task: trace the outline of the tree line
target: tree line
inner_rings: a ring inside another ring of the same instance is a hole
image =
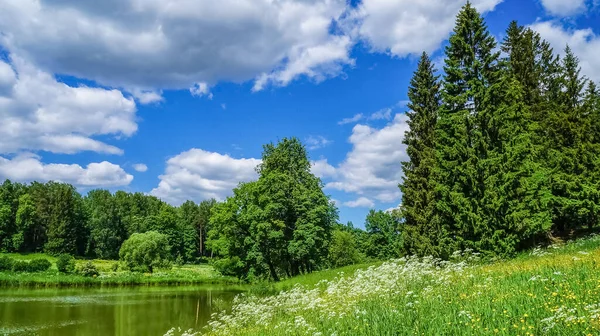
[[[6,180],[0,187],[0,251],[25,253],[38,252],[45,252],[56,255],[65,254],[89,258],[118,259],[121,246],[132,234],[150,231],[156,231],[168,237],[170,251],[173,261],[196,262],[200,259],[210,257],[212,251],[207,249],[206,238],[209,229],[210,211],[217,201],[213,200],[204,201],[199,204],[189,201],[178,207],[171,206],[155,197],[139,193],[128,193],[120,190],[113,194],[107,190],[91,190],[84,196],[77,192],[76,188],[69,184],[55,182],[23,184]]]
[[[578,59],[567,45],[562,58],[535,32],[512,21],[500,46],[489,32],[482,17],[468,2],[458,14],[455,27],[445,51],[443,76],[438,76],[427,54],[423,55],[409,87],[410,129],[404,140],[411,161],[403,163],[404,179],[400,186],[403,193],[402,207],[398,215],[402,220],[404,249],[406,253],[447,258],[456,250],[472,249],[489,255],[506,256],[528,247],[548,241],[554,235],[564,234],[581,227],[598,226],[600,210],[599,171],[600,157],[600,96],[594,82],[582,76]]]

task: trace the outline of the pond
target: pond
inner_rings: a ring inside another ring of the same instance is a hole
[[[117,288],[55,289],[0,289],[0,335],[65,335],[162,335],[172,327],[193,328],[197,330],[207,324],[211,314],[230,307],[234,297],[243,290],[236,287],[151,287]]]

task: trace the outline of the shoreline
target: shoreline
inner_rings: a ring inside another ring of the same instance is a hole
[[[242,284],[238,279],[226,277],[218,278],[192,278],[178,277],[174,275],[170,276],[168,274],[160,275],[147,275],[136,273],[117,275],[101,275],[97,277],[87,277],[76,275],[66,275],[55,273],[18,273],[0,272],[0,288],[70,288],[103,287],[140,287],[163,286],[215,285],[240,285]]]

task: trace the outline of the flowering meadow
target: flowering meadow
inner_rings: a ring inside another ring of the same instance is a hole
[[[236,298],[232,309],[214,315],[209,325],[201,331],[171,329],[166,335],[436,335],[600,335],[600,235],[585,239],[535,250],[511,260],[488,263],[481,262],[477,255],[469,252],[456,253],[450,262],[427,258],[405,258],[358,270],[351,274],[340,274],[335,279],[321,281],[314,285],[297,285],[293,288],[268,297],[241,295]]]

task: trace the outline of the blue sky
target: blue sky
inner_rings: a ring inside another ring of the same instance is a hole
[[[400,162],[407,158],[401,141],[407,128],[405,114],[407,85],[421,51],[428,51],[438,64],[443,58],[443,48],[453,26],[455,15],[465,0],[366,0],[347,3],[343,0],[189,0],[48,0],[0,0],[0,159],[0,177],[23,182],[57,180],[74,184],[83,192],[95,188],[146,192],[176,205],[187,199],[226,198],[238,182],[255,179],[254,167],[259,163],[263,144],[294,135],[305,142],[314,163],[313,172],[323,178],[326,192],[339,204],[340,220],[362,226],[369,208],[384,210],[397,207],[402,198],[397,185],[402,179]],[[593,80],[600,81],[600,23],[596,0],[473,0],[473,4],[484,13],[490,30],[500,40],[511,19],[534,28],[559,51],[568,43],[580,58],[584,73]]]

